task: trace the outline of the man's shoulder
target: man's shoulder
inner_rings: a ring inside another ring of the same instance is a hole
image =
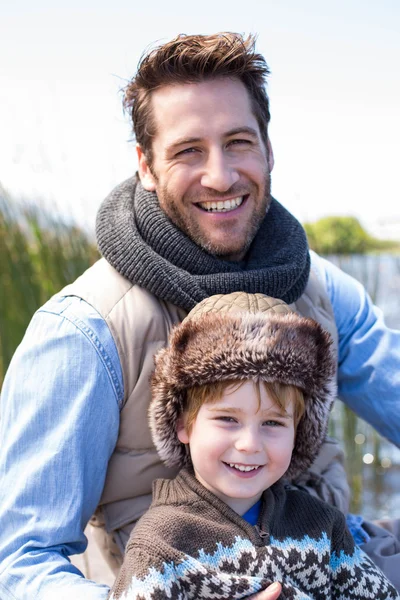
[[[314,251],[310,249],[311,269],[311,277],[319,281],[320,285],[321,283],[326,290],[327,288],[328,278],[331,274],[332,269],[336,269],[332,262],[321,256]]]
[[[118,303],[134,286],[128,279],[123,276],[102,257],[90,267],[79,277],[72,283],[63,288],[57,295],[62,297],[69,296],[75,296],[83,299],[97,309],[103,316],[109,312],[112,306]]]
[[[103,258],[95,263],[73,282],[65,287],[54,298],[78,298],[83,300],[97,311],[100,316],[107,322],[111,320],[115,322],[120,318],[127,322],[133,319],[142,324],[157,318],[159,312],[159,301],[152,293],[138,285],[133,283],[123,276]]]
[[[316,278],[323,284],[332,300],[335,297],[337,288],[343,286],[347,288],[355,284],[361,286],[356,280],[346,273],[334,262],[325,257],[321,256],[310,249],[311,265],[311,271]]]
[[[58,296],[73,296],[81,298],[96,309],[105,320],[116,319],[119,313],[123,314],[125,322],[127,318],[135,319],[140,324],[144,322],[156,321],[158,316],[166,318],[170,314],[175,322],[181,319],[185,316],[179,308],[161,300],[150,291],[136,283],[132,282],[120,273],[103,258],[89,268],[75,281],[59,292]]]

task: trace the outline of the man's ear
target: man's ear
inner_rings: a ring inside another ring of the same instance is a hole
[[[138,160],[138,171],[140,180],[145,190],[151,192],[156,190],[156,181],[153,175],[149,166],[145,155],[142,149],[138,143],[136,149]]]
[[[267,157],[269,169],[269,173],[270,172],[273,170],[274,164],[274,156],[272,147],[271,142],[269,137],[268,135],[267,144]]]
[[[177,436],[180,442],[184,444],[188,444],[189,442],[189,436],[186,429],[184,417],[180,417],[178,420],[177,424],[176,429]]]

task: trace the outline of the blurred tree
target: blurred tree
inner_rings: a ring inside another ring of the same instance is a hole
[[[370,251],[377,250],[385,250],[398,249],[399,245],[395,242],[389,241],[384,241],[374,238],[364,230],[357,218],[353,217],[335,216],[322,218],[314,223],[305,223],[304,227],[306,231],[310,247],[318,253],[323,255],[363,254]]]

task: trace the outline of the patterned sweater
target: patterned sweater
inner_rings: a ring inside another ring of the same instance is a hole
[[[252,526],[217,497],[202,486],[189,471],[183,469],[174,480],[156,480],[153,485],[153,501],[148,512],[141,518],[133,532],[127,546],[124,561],[111,593],[110,600],[159,600],[240,599],[265,588],[275,581],[281,582],[283,590],[280,598],[301,600],[312,599],[334,599],[351,600],[400,598],[392,585],[359,547],[355,546],[352,538],[346,527],[344,516],[339,511],[304,492],[287,488],[281,481],[264,492],[257,526]]]

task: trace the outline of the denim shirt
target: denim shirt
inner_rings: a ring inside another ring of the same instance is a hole
[[[123,379],[117,349],[107,325],[97,312],[84,301],[74,297],[58,297],[50,300],[35,314],[22,342],[14,356],[3,385],[0,414],[0,599],[5,600],[64,600],[106,600],[109,589],[84,578],[77,568],[70,563],[68,556],[85,551],[87,543],[83,530],[100,500],[108,464],[117,440],[119,424],[119,412],[123,399]],[[400,332],[386,328],[380,310],[373,306],[362,285],[312,252],[312,264],[325,284],[333,307],[339,335],[339,395],[344,402],[388,439],[400,446]]]

